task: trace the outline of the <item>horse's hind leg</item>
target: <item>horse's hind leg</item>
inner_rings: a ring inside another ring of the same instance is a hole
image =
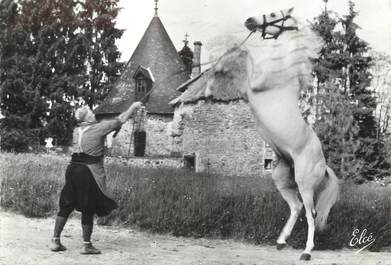
[[[314,246],[314,240],[315,224],[314,220],[316,216],[316,212],[315,210],[314,203],[313,190],[305,189],[300,191],[305,209],[307,222],[308,226],[308,231],[307,238],[306,247],[300,258],[300,259],[305,260],[310,260],[311,258],[311,254],[310,254]]]
[[[283,159],[279,159],[278,163],[273,172],[272,177],[277,188],[284,199],[288,203],[290,210],[290,216],[280,234],[277,240],[277,249],[281,249],[285,247],[287,238],[289,237],[296,222],[301,210],[303,205],[299,199],[297,186],[289,166]]]
[[[325,164],[322,159],[316,163],[310,163],[308,157],[306,160],[302,160],[298,159],[295,164],[295,177],[298,187],[305,209],[308,228],[306,247],[300,258],[300,259],[305,260],[311,260],[311,252],[314,246],[315,220],[317,213],[315,209],[314,200],[314,191],[316,187],[320,182],[324,175],[325,169]]]

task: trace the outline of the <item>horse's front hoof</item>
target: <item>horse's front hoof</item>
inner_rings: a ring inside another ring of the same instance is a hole
[[[311,255],[307,253],[303,253],[300,258],[300,260],[307,260],[305,261],[311,260]]]
[[[281,250],[285,248],[286,247],[286,243],[277,243],[276,248],[278,249],[276,250]]]

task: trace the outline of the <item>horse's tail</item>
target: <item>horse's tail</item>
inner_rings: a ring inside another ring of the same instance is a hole
[[[331,168],[327,166],[325,174],[326,180],[325,188],[320,193],[316,204],[316,208],[317,214],[315,219],[315,223],[316,227],[322,230],[326,227],[327,218],[330,211],[332,207],[338,199],[339,191],[339,181],[334,172]]]

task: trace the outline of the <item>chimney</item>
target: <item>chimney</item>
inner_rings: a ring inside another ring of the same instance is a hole
[[[196,41],[195,43],[194,41],[194,51],[193,64],[192,73],[192,77],[194,77],[201,73],[201,66],[200,62],[201,58],[201,48],[202,44],[200,41]]]

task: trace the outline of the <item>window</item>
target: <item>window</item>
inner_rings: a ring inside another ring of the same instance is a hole
[[[185,155],[184,158],[184,166],[185,168],[190,170],[195,171],[195,155]]]
[[[136,89],[137,93],[143,94],[141,93],[146,93],[146,80],[142,77],[138,77],[136,80]]]
[[[135,94],[135,100],[139,100],[143,99],[150,90],[152,87],[154,80],[151,70],[140,65],[135,72],[133,76],[135,84],[134,90]]]
[[[272,169],[272,161],[274,160],[270,159],[264,159],[264,169],[268,170]]]

